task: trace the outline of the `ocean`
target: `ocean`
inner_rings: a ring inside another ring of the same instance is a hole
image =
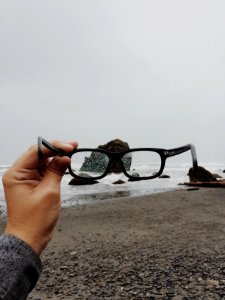
[[[99,201],[106,201],[113,198],[128,197],[153,194],[168,191],[187,188],[188,187],[179,184],[190,181],[187,175],[190,167],[190,163],[170,164],[167,163],[163,173],[170,176],[170,178],[158,178],[151,180],[146,180],[133,182],[129,182],[127,177],[122,174],[111,174],[100,180],[98,184],[75,186],[68,184],[72,178],[69,174],[64,175],[62,180],[61,191],[62,206],[68,206],[84,204],[93,204]],[[199,164],[211,172],[219,175],[225,178],[225,173],[223,173],[224,167],[225,169],[224,163],[206,163],[202,164]],[[0,200],[1,210],[5,211],[5,200],[3,188],[1,179],[0,184]],[[0,180],[4,172],[9,166],[4,165],[0,165]],[[119,179],[125,181],[125,183],[117,185],[113,183]]]

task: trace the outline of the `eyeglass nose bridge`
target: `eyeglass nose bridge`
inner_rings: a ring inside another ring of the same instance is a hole
[[[106,171],[108,174],[113,173],[124,173],[126,176],[126,173],[124,165],[122,159],[123,154],[119,152],[111,152],[109,156],[109,160],[107,169]]]

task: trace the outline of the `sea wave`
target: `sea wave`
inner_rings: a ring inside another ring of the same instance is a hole
[[[185,188],[178,184],[189,181],[187,173],[191,165],[183,164],[178,165],[172,164],[166,166],[163,173],[169,175],[171,178],[158,178],[151,180],[147,180],[132,182],[128,181],[128,178],[123,174],[111,174],[100,180],[98,184],[76,186],[68,184],[72,178],[68,173],[63,177],[61,186],[62,202],[62,206],[68,206],[89,203],[96,203],[96,201],[100,201],[115,198],[127,196],[134,196],[145,195],[167,191],[183,188]],[[206,163],[202,164],[206,169],[223,177],[224,164],[220,163]],[[0,205],[5,209],[5,200],[3,188],[1,180],[0,187]],[[0,178],[8,166],[1,165],[0,168]],[[125,182],[122,184],[114,184],[114,182],[120,180]]]

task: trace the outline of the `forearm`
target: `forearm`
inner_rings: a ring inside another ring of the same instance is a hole
[[[21,240],[11,235],[4,234],[0,236],[0,299],[9,300],[21,300],[26,299],[29,293],[35,285],[41,273],[42,269],[41,262],[39,257],[34,251],[31,247]]]

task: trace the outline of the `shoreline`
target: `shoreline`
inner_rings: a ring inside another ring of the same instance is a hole
[[[169,299],[177,300],[192,299],[220,299],[225,296],[225,280],[224,276],[225,268],[225,189],[203,188],[188,191],[188,187],[184,189],[136,197],[126,197],[103,201],[99,201],[93,205],[79,205],[71,207],[63,208],[52,240],[42,255],[43,267],[43,273],[37,285],[28,298],[45,300],[72,299]],[[1,219],[0,228],[4,225]]]
[[[72,199],[68,200],[64,203],[62,203],[62,209],[67,208],[85,205],[96,205],[103,202],[104,203],[113,201],[113,202],[118,200],[119,199],[129,199],[146,197],[153,196],[158,194],[174,192],[176,191],[190,189],[194,187],[183,185],[185,184],[179,184],[175,187],[162,190],[159,190],[149,193],[149,191],[143,188],[144,192],[140,192],[139,188],[137,193],[133,192],[135,191],[125,190],[119,190],[106,192],[106,191],[90,193],[88,194],[80,194],[76,195],[77,200]]]
[[[68,195],[64,195],[65,191],[61,191],[62,204],[61,202],[62,209],[67,208],[74,207],[82,205],[94,205],[98,203],[112,201],[123,198],[132,198],[147,197],[152,195],[175,191],[180,190],[190,189],[191,187],[186,186],[182,183],[180,183],[175,186],[157,190],[150,192],[147,188],[139,189],[137,187],[137,191],[133,190],[125,189],[121,188],[121,190],[101,191],[93,191],[93,193],[78,193],[72,197],[68,197]],[[4,205],[0,203],[0,214],[5,215],[6,213],[6,205],[4,201]]]

